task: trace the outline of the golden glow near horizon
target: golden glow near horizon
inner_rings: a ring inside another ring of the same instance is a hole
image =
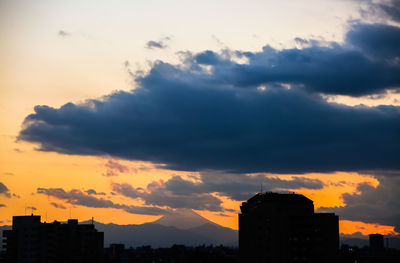
[[[106,172],[105,165],[110,158],[62,155],[56,153],[36,152],[31,145],[24,143],[16,143],[9,138],[10,144],[19,147],[17,151],[9,147],[0,146],[1,155],[8,157],[6,162],[2,159],[0,171],[2,180],[13,194],[17,192],[20,198],[7,198],[0,195],[0,203],[4,203],[8,207],[3,207],[0,219],[4,224],[9,224],[12,215],[20,215],[34,213],[42,216],[42,220],[52,221],[57,220],[65,220],[70,217],[77,218],[82,221],[94,217],[96,221],[107,223],[130,224],[139,224],[154,221],[161,216],[131,214],[119,209],[107,208],[92,208],[76,205],[72,205],[53,197],[37,194],[36,189],[40,187],[45,188],[62,188],[67,191],[74,189],[85,190],[94,189],[98,192],[103,192],[107,195],[99,197],[118,203],[133,205],[144,205],[141,201],[133,200],[125,197],[111,195],[110,182],[128,183],[136,187],[146,188],[147,184],[160,179],[166,181],[174,175],[179,175],[185,178],[194,173],[188,172],[180,172],[155,168],[151,163],[135,162],[119,160],[119,163],[131,168],[129,172],[110,177],[103,176]],[[303,189],[293,190],[298,193],[303,194],[314,201],[315,208],[323,206],[327,207],[344,205],[340,197],[344,193],[354,193],[359,183],[367,182],[375,187],[379,184],[374,177],[355,173],[338,172],[331,174],[304,174],[300,177],[322,180],[324,187],[318,190]],[[238,228],[237,214],[240,210],[241,201],[233,201],[226,197],[218,196],[223,202],[223,208],[236,210],[238,212],[227,212],[223,213],[198,210],[194,210],[204,217],[221,225],[235,229]],[[340,226],[340,233],[349,234],[356,232],[367,234],[379,231],[387,233],[395,233],[393,227],[362,223],[362,231],[357,227],[361,222],[341,221]],[[290,179],[298,175],[280,175],[272,174],[268,176],[284,179]],[[49,204],[53,202],[62,205],[65,209],[56,208]],[[21,183],[22,176],[29,183]],[[26,207],[34,207],[38,210],[25,209]],[[259,189],[254,189],[255,194]]]
[[[92,208],[69,204],[62,200],[37,193],[37,188],[62,188],[67,191],[74,189],[84,191],[90,189],[105,193],[101,198],[122,204],[133,205],[144,205],[142,201],[111,194],[111,182],[127,183],[135,187],[145,188],[151,181],[167,180],[176,174],[186,178],[193,173],[161,169],[150,163],[137,161],[117,160],[131,169],[112,177],[103,176],[107,171],[105,165],[111,157],[76,156],[37,151],[34,145],[16,140],[24,118],[33,112],[34,105],[48,105],[56,108],[68,102],[77,102],[104,96],[116,90],[129,90],[133,88],[131,78],[124,63],[129,60],[129,70],[148,70],[152,61],[161,60],[176,64],[179,60],[179,51],[219,50],[228,48],[240,50],[260,50],[267,43],[278,49],[294,45],[294,37],[317,38],[329,41],[343,42],[343,34],[348,26],[346,20],[360,18],[359,11],[360,5],[349,1],[327,1],[322,4],[320,0],[292,1],[252,1],[252,5],[242,1],[202,1],[198,2],[178,1],[112,1],[52,1],[5,0],[0,3],[0,179],[15,197],[0,196],[0,219],[0,225],[9,224],[13,215],[21,215],[32,212],[42,216],[42,221],[65,220],[70,217],[86,220],[92,217],[102,223],[139,224],[156,220],[159,216],[139,215],[112,208]],[[295,190],[313,200],[316,208],[323,206],[343,206],[342,193],[355,193],[358,183],[368,182],[375,187],[379,184],[374,177],[357,173],[338,172],[326,174],[269,175],[287,180],[295,176],[321,180],[325,186],[320,190],[301,189]],[[385,234],[394,233],[394,227],[341,220],[340,231],[345,234],[360,232],[364,235],[377,232]],[[399,94],[389,94],[381,98],[368,98],[330,97],[326,100],[355,106],[361,103],[399,105]],[[227,227],[238,229],[237,212],[195,211],[210,220]],[[147,40],[168,39],[167,48],[160,50],[151,50],[144,48]],[[224,208],[239,211],[240,202],[219,195]],[[57,208],[51,205],[52,201],[65,208]],[[221,13],[229,5],[230,12]],[[202,16],[207,12],[207,20]]]

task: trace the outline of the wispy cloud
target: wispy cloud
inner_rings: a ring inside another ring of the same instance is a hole
[[[106,193],[102,192],[97,192],[97,191],[93,189],[89,189],[85,191],[88,195],[106,195]]]
[[[57,34],[58,34],[58,36],[62,37],[66,37],[72,35],[70,33],[64,30],[59,30]]]
[[[58,199],[63,200],[73,205],[77,205],[95,208],[111,208],[120,209],[125,211],[129,213],[137,214],[154,215],[161,215],[165,214],[169,212],[168,210],[152,206],[137,206],[113,203],[112,201],[100,198],[97,198],[91,195],[89,195],[79,190],[74,189],[67,191],[61,188],[38,188],[37,191],[38,194],[42,194],[53,197]]]
[[[103,176],[109,177],[114,176],[118,176],[120,172],[121,173],[127,173],[131,171],[131,169],[127,166],[122,164],[115,160],[109,159],[105,165],[106,169],[107,169],[105,173],[103,173]]]
[[[165,37],[157,41],[153,40],[151,40],[147,42],[145,47],[148,49],[164,49],[168,47],[168,45],[166,43],[172,39],[169,37]]]
[[[52,202],[49,204],[56,208],[62,209],[66,209],[66,207],[64,205],[53,202]]]

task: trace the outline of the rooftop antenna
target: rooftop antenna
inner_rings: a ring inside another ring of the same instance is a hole
[[[94,217],[92,217],[92,225],[94,225]]]
[[[72,207],[70,207],[69,215],[69,219],[73,218],[71,217],[71,213]]]
[[[261,195],[263,192],[263,186],[261,182]]]
[[[27,214],[27,205],[25,201],[25,217]]]

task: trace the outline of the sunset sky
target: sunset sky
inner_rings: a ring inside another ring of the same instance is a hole
[[[400,1],[320,0],[237,0],[169,1],[87,0],[1,0],[0,7],[0,225],[10,224],[13,215],[37,214],[47,221],[75,218],[86,220],[92,217],[102,223],[137,224],[153,221],[179,208],[188,208],[221,225],[237,229],[239,205],[260,190],[302,193],[313,200],[317,212],[334,212],[340,216],[340,233],[356,237],[373,233],[400,235]]]

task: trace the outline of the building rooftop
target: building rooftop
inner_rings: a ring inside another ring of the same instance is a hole
[[[258,193],[247,201],[249,203],[260,202],[258,201],[267,202],[304,202],[313,203],[313,201],[303,195],[294,193],[279,193],[269,192],[266,192],[262,193]]]

